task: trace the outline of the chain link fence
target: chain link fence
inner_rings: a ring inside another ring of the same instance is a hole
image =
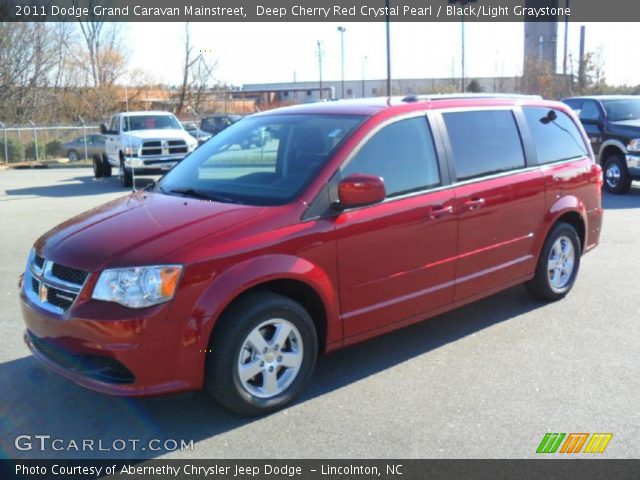
[[[27,161],[40,161],[62,159],[66,158],[70,161],[75,161],[92,158],[93,153],[104,148],[104,140],[99,133],[99,125],[88,125],[83,123],[72,125],[38,125],[30,121],[28,125],[6,125],[0,121],[0,153],[4,164],[20,163]]]

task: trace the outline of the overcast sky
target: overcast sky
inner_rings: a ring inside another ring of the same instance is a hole
[[[339,25],[345,26],[345,79],[361,80],[363,73],[367,79],[386,78],[385,22],[357,23],[328,23],[190,23],[192,42],[196,51],[203,50],[208,58],[218,60],[218,66],[215,75],[218,80],[240,86],[246,83],[286,82],[296,81],[318,81],[317,40],[322,41],[323,59],[323,79],[340,80],[340,33],[336,30]],[[422,78],[460,76],[461,32],[460,23],[391,23],[392,52],[392,77],[397,78]],[[466,23],[466,62],[467,78],[521,75],[523,51],[523,23],[497,23]],[[171,84],[180,83],[185,25],[180,23],[124,23],[126,43],[131,53],[131,65],[145,69],[158,81]],[[640,70],[632,47],[637,43],[638,23],[587,23],[587,51],[601,49],[607,79],[610,84],[640,84]],[[579,24],[569,24],[569,52],[577,61],[579,48]],[[562,66],[564,25],[559,24],[558,68]]]

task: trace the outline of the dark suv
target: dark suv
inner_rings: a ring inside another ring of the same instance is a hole
[[[205,132],[215,135],[242,118],[238,115],[230,115],[216,114],[206,116],[201,119],[200,129]]]
[[[593,96],[567,98],[562,101],[570,106],[579,116],[589,138],[599,164],[603,167],[605,188],[608,192],[616,194],[625,194],[630,190],[632,180],[640,180],[640,96]]]

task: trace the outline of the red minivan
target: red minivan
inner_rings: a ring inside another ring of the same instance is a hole
[[[110,395],[145,396],[206,388],[221,404],[243,414],[256,415],[277,409],[293,399],[309,380],[317,356],[466,304],[521,283],[536,297],[554,301],[567,295],[575,282],[582,255],[598,245],[603,213],[601,206],[601,174],[581,125],[567,106],[533,97],[490,95],[383,98],[309,104],[270,111],[245,118],[212,138],[153,185],[84,213],[51,230],[34,244],[20,288],[27,344],[40,363],[84,386]],[[247,140],[259,137],[264,140],[247,146]]]

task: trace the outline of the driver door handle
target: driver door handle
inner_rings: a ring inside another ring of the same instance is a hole
[[[450,205],[436,205],[430,208],[430,212],[428,218],[432,220],[435,220],[454,213],[454,208]]]
[[[464,202],[463,206],[464,206],[466,210],[476,210],[481,208],[484,206],[486,202],[484,198],[474,197]]]

